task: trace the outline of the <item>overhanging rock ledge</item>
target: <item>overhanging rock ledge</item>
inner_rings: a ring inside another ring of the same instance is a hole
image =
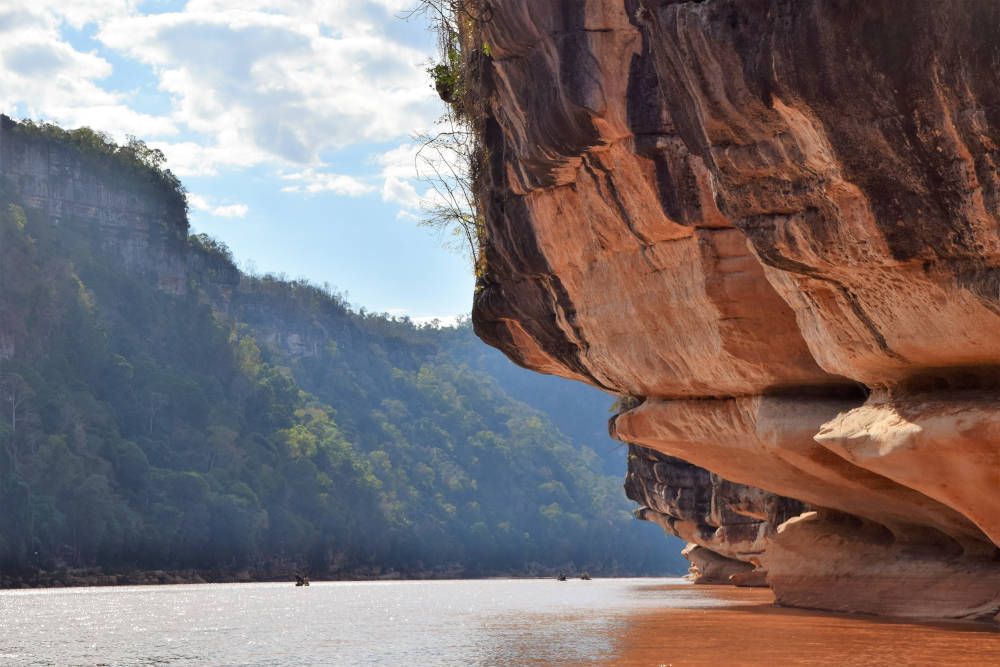
[[[486,221],[485,267],[473,312],[477,333],[524,366],[593,384],[632,399],[610,424],[614,436],[645,449],[629,489],[665,525],[700,547],[764,571],[779,603],[848,612],[987,619],[1000,613],[1000,154],[1000,4],[987,0],[900,3],[890,0],[552,0],[491,0],[473,42],[489,45],[478,95],[486,110],[480,136],[489,163],[476,182]],[[686,472],[676,458],[714,473]]]

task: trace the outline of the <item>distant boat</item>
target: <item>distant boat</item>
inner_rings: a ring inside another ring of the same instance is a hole
[[[296,587],[306,586],[307,587],[310,585],[309,578],[305,576],[296,575]]]

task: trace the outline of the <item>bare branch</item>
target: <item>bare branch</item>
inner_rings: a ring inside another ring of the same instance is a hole
[[[477,208],[473,176],[484,157],[478,142],[476,129],[484,117],[483,102],[478,95],[469,93],[481,78],[481,67],[488,55],[488,48],[480,47],[479,26],[493,18],[489,3],[479,0],[419,0],[416,7],[405,16],[423,15],[438,36],[439,62],[427,69],[440,96],[449,106],[432,133],[415,137],[420,146],[415,155],[415,172],[426,187],[422,205],[423,218],[418,223],[453,239],[447,245],[461,249],[469,258],[477,275],[481,268],[481,251],[484,227],[481,215]]]

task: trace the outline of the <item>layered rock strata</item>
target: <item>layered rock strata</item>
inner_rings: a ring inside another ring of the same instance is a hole
[[[630,445],[625,490],[629,498],[639,503],[638,518],[655,522],[667,531],[689,543],[682,553],[691,563],[690,574],[695,584],[737,583],[741,585],[761,585],[766,574],[760,567],[760,559],[779,525],[807,509],[801,502],[769,493],[757,488],[730,482],[702,468],[647,448]]]
[[[570,1],[493,0],[476,27],[490,54],[478,92],[486,110],[481,136],[489,163],[478,183],[487,230],[486,269],[473,309],[477,333],[522,365],[586,382],[639,400],[611,421],[614,436],[712,471],[647,477],[631,491],[668,527],[694,520],[656,503],[723,479],[807,503],[812,511],[766,531],[758,558],[780,603],[844,611],[983,619],[1000,612],[1000,294],[1000,110],[1000,6],[990,0],[900,4],[887,0],[600,0]],[[743,532],[698,545],[722,556],[742,550]],[[698,518],[692,536],[714,523]]]
[[[150,188],[141,175],[130,172],[105,155],[92,154],[46,136],[43,131],[32,131],[4,115],[0,115],[0,187],[16,193],[26,209],[41,211],[58,226],[76,229],[82,236],[99,240],[101,250],[118,259],[123,269],[132,273],[154,276],[160,289],[176,294],[182,294],[187,286],[187,268],[180,250],[187,241],[186,211],[162,195],[162,189]],[[0,331],[0,359],[4,353],[4,338]]]

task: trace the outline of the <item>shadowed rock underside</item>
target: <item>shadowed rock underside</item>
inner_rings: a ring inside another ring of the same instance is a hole
[[[908,3],[905,12],[892,0],[552,0],[494,0],[478,28],[490,54],[480,93],[487,110],[482,139],[490,162],[478,185],[487,226],[486,271],[475,300],[474,319],[478,335],[526,367],[584,381],[633,399],[609,426],[617,438],[635,445],[627,486],[643,514],[690,541],[689,557],[702,574],[744,582],[748,563],[766,575],[779,603],[843,611],[957,618],[993,618],[1000,610],[1000,194],[1000,78],[1000,5],[990,0]]]

